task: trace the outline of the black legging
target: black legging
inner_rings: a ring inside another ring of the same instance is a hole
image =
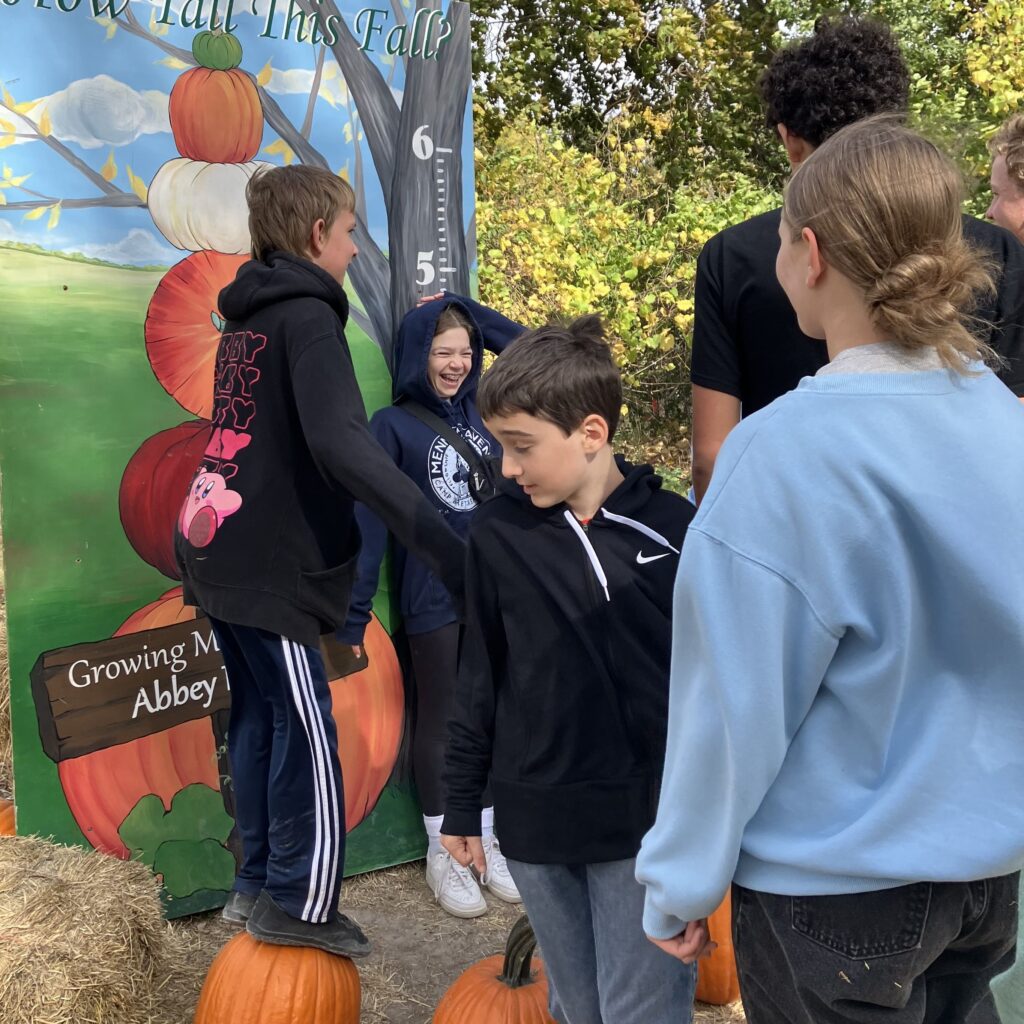
[[[451,716],[456,681],[460,628],[457,622],[433,631],[408,637],[416,691],[416,715],[413,739],[413,771],[423,813],[431,817],[443,814],[445,797],[442,779],[448,720]]]

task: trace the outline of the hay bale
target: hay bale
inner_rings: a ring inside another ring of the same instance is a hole
[[[185,950],[162,916],[156,879],[144,865],[57,844],[35,837],[0,838],[0,1005],[4,1024],[144,1024],[187,1019],[176,985],[167,983],[187,971]]]

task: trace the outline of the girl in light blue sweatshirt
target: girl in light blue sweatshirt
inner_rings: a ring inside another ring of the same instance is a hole
[[[890,120],[870,119],[837,132],[797,170],[787,190],[776,271],[805,333],[826,343],[831,363],[731,432],[721,452],[709,490],[689,530],[676,583],[668,750],[658,816],[639,853],[636,876],[646,885],[645,931],[665,951],[688,961],[708,950],[706,919],[733,883],[734,941],[744,1003],[749,1024],[998,1023],[988,982],[1011,964],[1017,927],[1017,873],[1024,860],[1024,408],[983,363],[989,354],[970,331],[973,299],[990,285],[987,269],[961,239],[959,174],[931,143]]]

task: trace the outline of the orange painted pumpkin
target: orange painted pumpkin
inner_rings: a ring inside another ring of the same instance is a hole
[[[548,1011],[548,986],[542,963],[532,961],[537,939],[525,914],[513,925],[508,938],[504,955],[496,955],[473,964],[455,981],[442,998],[433,1017],[433,1024],[550,1024],[555,1024]]]
[[[141,558],[169,578],[180,579],[174,556],[173,540],[175,523],[190,483],[209,443],[211,424],[204,420],[196,420],[162,431],[150,438],[134,453],[123,474],[119,492],[120,518],[128,540]]]
[[[15,809],[12,801],[0,798],[0,836],[12,836],[16,834],[15,827]]]
[[[215,40],[210,33],[201,33],[194,41],[193,53],[199,65],[179,76],[171,92],[169,103],[169,118],[177,150],[186,158],[214,163],[243,163],[251,160],[259,150],[263,131],[263,110],[253,77],[235,66],[241,59],[241,48],[233,37],[224,35]]]
[[[174,266],[160,281],[150,302],[145,323],[146,350],[151,366],[159,382],[176,401],[191,413],[208,419],[212,416],[215,363],[223,321],[218,310],[218,293],[234,279],[239,268],[248,257],[205,251],[194,253]]]
[[[139,739],[61,762],[57,769],[70,810],[91,845],[126,860],[130,854],[117,833],[121,823],[142,796],[155,792],[168,808],[174,795],[188,784],[203,783],[216,790],[219,783],[214,735],[209,718],[200,718]],[[369,664],[365,670],[330,682],[344,784],[346,831],[352,831],[373,808],[393,769],[403,729],[404,699],[401,672],[390,637],[375,617],[366,628],[365,643]],[[131,615],[114,635],[122,635],[194,619],[196,609],[182,605],[181,588],[175,588]],[[329,657],[334,640],[329,640],[326,649]]]
[[[310,948],[281,946],[258,942],[242,931],[224,946],[211,965],[202,989],[193,1024],[360,1024],[360,984],[358,972],[349,959]]]
[[[711,939],[718,944],[710,956],[700,960],[698,964],[698,978],[696,990],[696,1000],[715,1005],[725,1005],[740,999],[740,991],[734,952],[732,936],[731,893],[727,893],[724,900],[708,920]]]

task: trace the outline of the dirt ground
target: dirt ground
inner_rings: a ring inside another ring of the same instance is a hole
[[[417,863],[363,875],[346,881],[341,908],[359,922],[374,943],[374,953],[358,964],[362,985],[362,1024],[428,1024],[443,993],[466,967],[482,958],[502,951],[508,931],[521,910],[488,896],[489,913],[471,921],[459,921],[437,908],[423,881],[423,864]],[[185,919],[174,926],[194,949],[195,975],[181,982],[193,987],[196,999],[204,974],[219,948],[235,933],[214,912]],[[695,1021],[699,1024],[742,1024],[746,1020],[738,1003],[733,1007],[698,1006]]]

